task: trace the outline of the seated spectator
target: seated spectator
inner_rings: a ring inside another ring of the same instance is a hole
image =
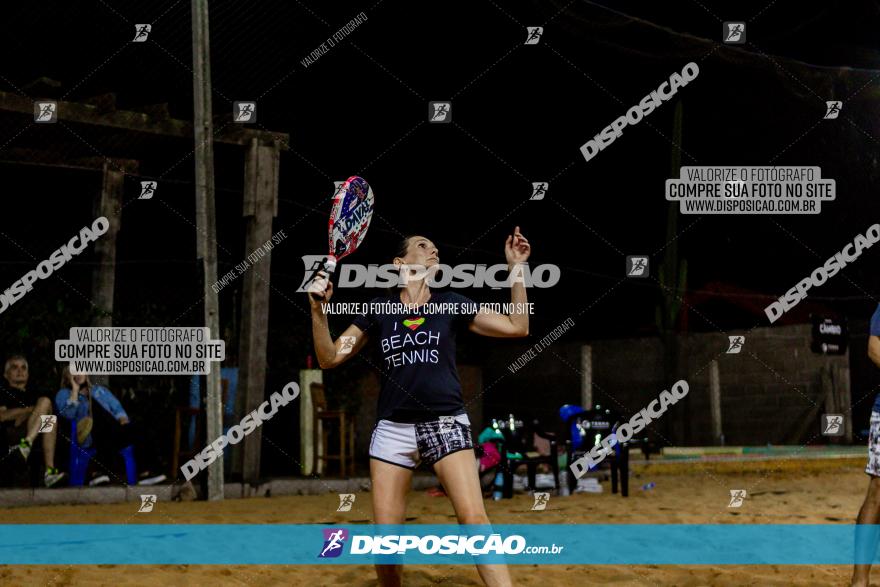
[[[39,392],[27,389],[29,377],[28,362],[23,355],[15,355],[6,360],[4,370],[5,386],[0,387],[0,422],[13,422],[14,431],[20,439],[17,445],[10,446],[10,453],[17,452],[27,463],[34,442],[38,434],[42,434],[42,445],[45,468],[44,481],[46,487],[53,487],[66,475],[54,467],[54,456],[57,432],[54,427],[41,433],[41,416],[53,414],[52,403],[50,399]]]
[[[109,389],[100,385],[93,385],[87,375],[71,375],[69,365],[62,372],[61,387],[55,398],[56,409],[63,418],[77,421],[77,443],[83,448],[90,448],[94,445],[100,456],[94,463],[111,463],[122,449],[133,446],[133,434],[128,415],[118,400]],[[93,399],[101,409],[93,413]],[[103,475],[97,479],[110,481]],[[93,437],[97,437],[99,441],[95,442]]]

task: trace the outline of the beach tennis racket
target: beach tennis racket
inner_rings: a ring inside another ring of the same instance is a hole
[[[374,207],[374,194],[367,181],[358,176],[351,176],[341,184],[334,195],[328,225],[328,254],[323,263],[323,270],[329,274],[334,271],[338,261],[354,252],[363,241],[372,218]],[[316,299],[320,299],[315,294],[311,294]]]

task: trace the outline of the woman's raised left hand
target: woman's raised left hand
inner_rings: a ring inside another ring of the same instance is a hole
[[[513,235],[509,235],[505,244],[505,255],[508,265],[512,267],[517,264],[526,262],[530,255],[531,249],[528,240],[524,237],[520,231],[520,227],[516,226]]]

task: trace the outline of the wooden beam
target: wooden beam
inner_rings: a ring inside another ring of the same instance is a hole
[[[188,121],[176,119],[159,120],[147,113],[119,110],[102,113],[100,108],[93,105],[58,100],[57,114],[59,122],[77,123],[134,132],[190,139],[194,138],[193,124]],[[237,145],[248,145],[254,138],[267,142],[278,141],[281,149],[286,149],[290,136],[286,133],[256,130],[232,123],[224,127],[213,136],[213,142]],[[31,98],[7,92],[0,91],[0,112],[24,114],[33,117],[34,106]],[[228,115],[231,121],[232,105],[228,104]]]
[[[118,158],[94,157],[88,157],[72,158],[49,149],[7,148],[2,151],[3,158],[0,163],[4,163],[20,165],[34,165],[70,169],[103,171],[106,165],[112,170],[128,174],[138,174],[140,162],[138,160]]]

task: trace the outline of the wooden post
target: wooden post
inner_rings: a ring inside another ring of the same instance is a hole
[[[239,392],[244,398],[244,415],[255,409],[264,401],[271,259],[271,249],[263,246],[271,242],[273,218],[277,215],[277,204],[279,173],[279,148],[277,144],[264,145],[253,139],[246,156],[245,170],[243,215],[246,219],[246,255],[262,249],[264,256],[248,261],[251,266],[246,270],[243,281],[241,329],[239,343],[240,370],[239,375]],[[260,474],[261,426],[243,439],[243,460],[242,474],[244,483],[254,483],[258,481]]]
[[[219,321],[219,303],[217,294],[210,286],[217,281],[216,230],[214,191],[212,106],[211,93],[208,5],[206,0],[192,0],[194,109],[197,257],[202,259],[205,294],[204,310],[205,322],[212,338],[220,336]],[[220,386],[220,364],[214,363],[207,377],[207,444],[222,436],[222,422],[223,410]],[[224,496],[224,461],[221,455],[208,467],[208,500],[222,500]]]
[[[844,414],[845,430],[844,439],[847,445],[852,443],[852,412],[851,399],[850,376],[848,361],[846,365],[837,364],[835,368],[835,380],[839,389],[840,413]]]
[[[114,306],[116,249],[116,239],[121,220],[121,205],[124,181],[124,173],[111,168],[106,161],[103,165],[103,178],[101,195],[96,201],[93,213],[94,218],[105,216],[109,222],[109,230],[94,243],[96,262],[92,274],[92,284],[91,299],[99,312],[92,321],[92,327],[112,327],[112,317]],[[96,384],[107,385],[107,375],[94,375],[91,380]]]
[[[825,357],[825,364],[820,370],[820,384],[824,401],[822,404],[824,413],[840,413],[835,395],[835,386],[833,365],[828,357]],[[830,443],[835,444],[839,442],[837,437],[822,438]]]
[[[323,371],[319,369],[302,369],[299,373],[300,396],[299,400],[300,410],[300,461],[303,475],[309,476],[318,474],[317,464],[314,460],[315,432],[316,425],[314,415],[314,405],[311,394],[311,383],[323,383]]]
[[[840,443],[850,444],[852,440],[851,392],[849,386],[849,376],[848,369],[833,361],[829,358],[820,372],[821,382],[825,399],[824,405],[825,413],[844,414],[844,435],[840,437],[829,437],[828,441],[835,444]]]
[[[581,366],[581,407],[587,410],[591,410],[593,406],[593,373],[592,350],[591,345],[582,345],[581,350],[580,358]]]
[[[112,326],[112,315],[114,303],[116,248],[116,235],[120,228],[124,173],[110,168],[106,162],[103,166],[103,180],[101,193],[94,210],[94,217],[107,217],[110,226],[107,233],[96,241],[94,245],[97,263],[93,271],[92,288],[92,300],[101,312],[93,321],[93,326]]]
[[[722,422],[721,392],[719,366],[717,360],[712,360],[710,364],[709,377],[709,392],[711,419],[712,442],[724,446],[725,440],[723,435]]]

